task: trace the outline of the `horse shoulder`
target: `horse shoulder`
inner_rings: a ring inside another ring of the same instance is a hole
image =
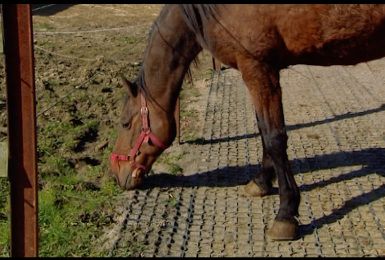
[[[310,51],[323,44],[323,38],[322,13],[326,13],[329,6],[325,5],[290,5],[280,11],[277,15],[275,21],[278,33],[279,33],[288,51],[294,54],[298,54],[302,52]]]
[[[271,50],[276,48],[280,44],[280,40],[276,33],[272,14],[278,6],[272,5],[230,5],[230,7],[223,9],[218,23],[214,22],[209,30],[211,39],[213,43],[212,48],[210,51],[225,63],[237,68],[239,57],[251,57],[261,60],[270,55]]]

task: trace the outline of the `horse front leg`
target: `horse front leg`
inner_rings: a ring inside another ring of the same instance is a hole
[[[263,150],[262,167],[260,172],[245,186],[245,190],[247,194],[253,196],[260,197],[271,194],[273,190],[273,181],[276,177],[275,173],[272,159],[266,151],[265,141],[262,135],[261,125],[260,121],[256,115],[258,128],[261,135]]]
[[[298,235],[298,222],[295,217],[298,216],[298,210],[300,199],[300,195],[298,187],[291,171],[287,154],[287,135],[285,127],[282,103],[282,97],[281,88],[279,82],[279,71],[263,63],[249,60],[240,67],[242,75],[252,97],[257,116],[258,124],[263,142],[264,156],[262,175],[257,176],[255,183],[262,190],[266,189],[269,190],[272,179],[272,176],[275,172],[278,178],[280,202],[279,210],[274,222],[268,233],[269,237],[275,240],[290,240],[295,239]]]

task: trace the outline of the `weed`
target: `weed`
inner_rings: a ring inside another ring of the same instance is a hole
[[[56,28],[52,25],[46,22],[41,23],[35,24],[35,28],[33,29],[40,30],[47,30],[47,31],[55,29]]]
[[[174,175],[178,175],[183,173],[183,171],[182,167],[181,167],[177,164],[173,163],[169,163],[168,168],[169,166],[169,172]]]
[[[175,208],[178,204],[179,206],[179,201],[174,197],[170,197],[166,202],[170,207]]]
[[[137,37],[130,36],[127,36],[120,38],[121,41],[126,44],[136,44],[138,41]]]

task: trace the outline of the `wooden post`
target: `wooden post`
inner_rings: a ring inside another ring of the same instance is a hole
[[[6,70],[7,96],[8,124],[9,155],[8,160],[8,176],[10,181],[11,199],[11,257],[34,257],[38,256],[38,209],[36,149],[36,121],[35,90],[32,21],[30,4],[3,4],[2,6],[4,41],[4,47]]]

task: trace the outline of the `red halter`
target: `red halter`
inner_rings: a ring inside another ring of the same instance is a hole
[[[142,144],[147,143],[151,140],[151,143],[162,149],[166,149],[168,147],[162,143],[151,131],[149,124],[149,118],[148,116],[149,112],[146,100],[142,93],[140,93],[141,99],[141,109],[142,129],[140,134],[136,141],[134,147],[130,150],[128,155],[123,155],[112,153],[110,159],[112,164],[121,161],[131,161],[133,169],[139,168],[146,171],[146,167],[143,165],[136,162],[135,159]]]

